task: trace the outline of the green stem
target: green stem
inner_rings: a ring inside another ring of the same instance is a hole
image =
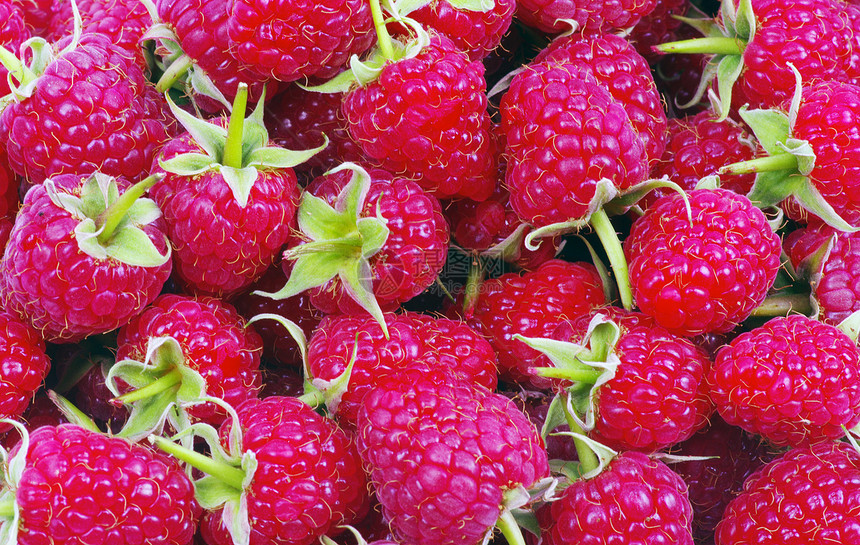
[[[485,270],[479,256],[473,256],[466,282],[464,289],[464,298],[463,307],[464,317],[468,318],[472,316],[475,304],[477,303],[480,293],[480,289],[485,276]]]
[[[597,370],[592,367],[585,369],[576,369],[553,367],[544,367],[542,368],[533,368],[536,374],[543,377],[552,378],[563,379],[586,384],[594,384],[605,371]]]
[[[140,400],[150,398],[171,388],[180,384],[182,380],[182,375],[178,368],[174,368],[169,372],[151,383],[141,388],[127,393],[114,399],[125,404],[130,404]]]
[[[627,310],[632,310],[634,306],[632,292],[629,279],[628,265],[617,233],[612,225],[606,212],[602,208],[591,214],[590,223],[601,242],[606,253],[613,271],[623,307]]]
[[[99,243],[103,245],[109,242],[114,232],[126,215],[131,206],[151,187],[163,179],[165,175],[161,172],[150,176],[134,185],[123,193],[120,197],[103,212],[98,216],[95,223],[103,228],[97,239]]]
[[[299,400],[313,408],[316,408],[325,403],[325,397],[323,392],[315,387],[309,390],[306,383],[305,390],[307,391],[296,399],[300,399]]]
[[[718,172],[720,174],[742,174],[762,172],[769,172],[786,170],[791,171],[796,171],[798,167],[797,157],[790,153],[782,153],[769,156],[736,163],[721,167]]]
[[[214,477],[228,485],[240,491],[244,489],[245,472],[241,469],[215,460],[172,442],[162,437],[152,435],[148,438],[159,448],[169,454],[206,474]]]
[[[600,467],[600,463],[598,458],[594,451],[582,440],[574,437],[573,439],[583,475]],[[563,407],[566,421],[571,432],[577,433],[582,435],[586,435],[583,429],[573,417],[568,410],[568,402],[565,398]]]
[[[189,68],[193,65],[193,61],[187,54],[183,54],[172,62],[161,76],[156,84],[156,91],[163,93],[172,88],[175,83],[188,72]]]
[[[726,37],[704,37],[661,44],[654,47],[655,50],[665,53],[698,54],[739,55],[743,53],[746,45],[742,40],[736,38]]]
[[[394,60],[394,51],[392,39],[387,29],[379,0],[370,0],[371,11],[375,29],[377,35],[379,48],[385,59]]]
[[[497,521],[496,526],[502,533],[509,545],[526,545],[524,537],[511,511],[503,508],[501,515]]]
[[[52,402],[69,422],[96,433],[101,433],[101,431],[90,416],[87,415],[67,399],[51,390],[48,390],[47,395]]]
[[[0,501],[0,519],[12,520],[14,516],[15,498],[10,496]]]
[[[248,85],[243,82],[239,84],[233,104],[228,127],[227,138],[224,146],[224,150],[221,164],[228,167],[239,169],[243,167],[243,140],[245,113],[246,112],[248,95]]]
[[[769,317],[786,316],[790,313],[799,313],[804,315],[808,315],[813,311],[809,294],[796,294],[794,295],[780,295],[767,297],[761,305],[752,311],[751,315],[757,317]]]

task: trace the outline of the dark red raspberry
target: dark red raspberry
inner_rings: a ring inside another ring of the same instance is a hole
[[[825,442],[810,447],[793,449],[755,473],[745,482],[743,492],[729,504],[721,521],[716,527],[715,545],[743,545],[754,543],[761,545],[806,545],[810,543],[860,543],[860,454],[847,443],[837,442]]]
[[[357,142],[366,156],[392,173],[415,180],[423,187],[440,198],[455,196],[484,201],[494,189],[496,167],[491,140],[484,68],[480,62],[473,62],[446,37],[433,33],[428,44],[417,56],[386,64],[377,79],[351,91],[344,98],[343,109],[352,138]]]
[[[261,382],[259,370],[262,347],[262,340],[252,327],[247,325],[232,306],[217,299],[206,297],[194,298],[176,295],[162,295],[140,315],[131,320],[119,330],[117,361],[128,359],[144,362],[150,337],[172,336],[182,348],[185,365],[199,372],[206,381],[206,394],[222,399],[234,407],[243,401],[257,397]],[[193,406],[188,412],[197,418],[218,425],[225,417],[224,409],[218,409],[211,403]]]
[[[680,475],[689,487],[689,494],[694,514],[693,523],[694,537],[701,542],[713,537],[714,531],[730,501],[740,493],[744,482],[751,474],[773,458],[761,440],[734,426],[727,425],[719,416],[713,416],[709,427],[701,430],[671,450],[675,456],[708,457],[703,460],[685,460],[672,463],[671,468]]]
[[[295,166],[295,171],[307,182],[344,162],[362,162],[362,153],[358,145],[350,139],[345,118],[340,110],[344,95],[337,93],[321,93],[306,91],[296,85],[290,85],[266,104],[266,125],[269,129],[272,141],[283,148],[296,150],[317,148],[324,143],[323,134],[329,139],[328,147],[303,164]]]
[[[584,33],[606,32],[633,27],[642,17],[655,9],[658,0],[617,0],[595,3],[578,0],[518,0],[517,18],[526,25],[534,27],[544,32],[555,34],[569,30],[573,21],[574,30]]]
[[[543,443],[534,426],[510,399],[465,382],[415,372],[403,374],[378,387],[366,396],[358,415],[358,447],[396,539],[418,545],[478,545],[492,529],[504,508],[505,492],[521,486],[528,488],[550,473]]]
[[[265,313],[279,315],[299,325],[309,339],[323,317],[322,313],[311,304],[308,294],[304,293],[284,299],[278,300],[255,294],[254,291],[275,292],[285,285],[287,278],[280,264],[272,267],[257,281],[246,290],[230,300],[238,312],[247,320],[251,320],[254,316]],[[280,365],[301,368],[303,362],[298,345],[287,330],[275,320],[265,319],[255,322],[253,327],[260,335],[263,341],[263,359],[273,360]]]
[[[683,23],[675,17],[686,15],[690,5],[686,0],[661,0],[656,3],[654,10],[644,16],[633,28],[628,37],[639,53],[650,63],[656,63],[661,56],[651,48],[656,45],[678,39],[677,32]]]
[[[601,280],[595,268],[588,263],[570,263],[559,260],[551,260],[540,266],[537,270],[523,274],[509,273],[483,283],[468,322],[488,339],[497,353],[502,378],[539,387],[549,386],[551,381],[533,375],[530,370],[539,353],[513,337],[516,333],[528,337],[549,337],[555,328],[566,319],[574,319],[589,312],[592,308],[606,303]]]
[[[74,545],[84,543],[96,545],[128,545],[145,543],[149,545],[184,545],[190,542],[195,532],[201,509],[194,497],[194,487],[179,465],[147,448],[118,437],[108,437],[68,423],[56,427],[50,426],[41,427],[31,434],[25,466],[18,482],[14,484],[14,495],[20,517],[17,538],[20,545]]]
[[[68,421],[60,411],[56,404],[52,401],[44,391],[40,390],[34,397],[32,401],[18,420],[22,423],[30,434],[37,429],[44,426],[57,426]],[[11,451],[19,442],[21,438],[21,434],[17,428],[13,428],[1,436],[0,443],[7,451]]]
[[[721,415],[727,422],[763,436],[776,445],[798,446],[843,437],[846,429],[850,429],[860,422],[860,353],[853,340],[837,328],[800,315],[773,318],[763,326],[742,334],[718,352],[711,375],[711,395]]]
[[[761,211],[753,206],[747,198],[724,189],[700,189],[687,193],[687,201],[679,194],[666,195],[656,202],[633,225],[623,247],[630,266],[631,287],[640,310],[671,331],[689,336],[710,332],[727,332],[746,319],[763,300],[774,281],[780,265],[780,240]],[[686,201],[692,210],[692,220],[687,216]]]
[[[261,76],[287,82],[298,80],[310,76],[326,79],[335,75],[345,66],[353,54],[361,54],[371,46],[375,38],[369,3],[363,0],[306,0],[272,3],[265,0],[229,0],[227,26],[230,49],[240,61]]]
[[[602,472],[594,477],[576,481],[563,491],[560,498],[542,507],[538,513],[544,542],[548,545],[582,545],[635,544],[656,545],[660,544],[693,545],[691,526],[693,515],[686,485],[681,478],[666,465],[643,454],[630,451],[616,456]]]

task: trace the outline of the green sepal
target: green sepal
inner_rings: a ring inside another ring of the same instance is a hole
[[[692,223],[692,212],[684,189],[672,181],[667,177],[656,179],[649,179],[634,185],[626,189],[613,199],[604,207],[609,215],[619,215],[625,212],[626,209],[636,204],[649,193],[654,190],[664,188],[670,189],[675,192],[685,197],[686,210],[688,218]]]
[[[404,17],[415,11],[416,11],[431,3],[433,0],[383,0],[382,3],[383,7],[397,19]]]
[[[717,90],[718,94],[717,97],[712,97],[711,102],[715,106],[715,110],[718,115],[717,121],[724,121],[730,113],[732,100],[732,90],[744,67],[743,63],[743,59],[741,55],[726,55],[718,62],[716,73]]]
[[[90,416],[87,415],[66,398],[53,390],[48,390],[47,394],[50,400],[66,419],[68,422],[93,432],[101,433],[101,431]]]
[[[448,0],[449,4],[456,9],[464,11],[483,12],[487,12],[494,8],[495,3],[494,0]]]
[[[326,380],[318,378],[312,378],[309,384],[314,388],[323,394],[326,406],[331,414],[336,414],[343,395],[348,391],[350,378],[357,358],[359,342],[359,336],[357,333],[354,342],[352,354],[347,366],[342,373],[331,380]],[[310,373],[305,376],[310,378]]]
[[[214,162],[220,164],[224,152],[224,148],[227,138],[227,128],[219,126],[202,119],[198,118],[176,105],[169,93],[165,93],[165,97],[170,109],[174,116],[192,137],[196,144],[201,147],[212,160]]]
[[[694,28],[704,36],[716,36],[714,37],[724,36],[723,30],[715,20],[710,18],[689,17],[677,15],[672,15],[673,18]]]
[[[410,27],[414,35],[411,39],[405,41],[395,40],[391,43],[394,50],[392,59],[387,58],[383,53],[380,47],[374,47],[362,61],[356,54],[351,57],[349,68],[322,84],[313,86],[297,85],[307,91],[328,94],[345,93],[356,87],[364,86],[378,79],[382,71],[387,64],[416,57],[430,42],[429,34],[422,26],[413,20],[406,17],[396,17],[399,22]]]
[[[801,181],[797,190],[791,194],[803,208],[815,215],[829,225],[839,231],[850,233],[860,231],[860,227],[852,225],[843,219],[823,197],[811,181],[807,177],[797,176]]]
[[[197,153],[184,153],[167,160],[159,159],[159,166],[167,172],[183,176],[195,176],[216,168],[219,165],[208,155]]]
[[[121,379],[131,386],[133,392],[141,391],[159,381],[170,380],[168,387],[130,403],[130,415],[125,425],[117,435],[137,442],[153,433],[162,431],[165,423],[170,423],[175,430],[182,431],[190,426],[190,419],[186,411],[188,406],[198,403],[206,395],[206,380],[195,370],[186,365],[182,349],[178,342],[172,337],[150,337],[147,344],[147,352],[143,362],[127,359],[116,363],[110,370],[106,378],[106,384],[110,390],[120,401],[124,401],[120,392],[117,380]]]
[[[219,165],[219,171],[225,182],[230,188],[234,198],[240,206],[244,208],[247,204],[254,184],[258,177],[258,169],[254,167],[234,168],[222,165]]]
[[[790,135],[790,128],[789,117],[784,113],[776,110],[758,109],[750,110],[745,107],[741,107],[738,112],[740,116],[747,124],[753,132],[762,148],[770,155],[784,152],[780,149],[779,144],[785,144]]]
[[[778,147],[782,149],[784,153],[789,153],[795,157],[797,162],[797,172],[803,176],[809,176],[815,167],[816,155],[809,141],[792,138],[788,138],[785,143],[778,143]]]
[[[291,337],[297,344],[301,355],[304,368],[305,376],[309,376],[307,349],[308,341],[304,332],[300,326],[294,322],[278,314],[266,313],[262,313],[252,317],[247,323],[248,326],[260,320],[269,319],[278,323],[287,330]]]
[[[248,166],[255,167],[261,170],[266,169],[276,169],[291,168],[305,162],[318,153],[322,151],[328,146],[330,141],[327,136],[323,135],[323,143],[318,147],[306,150],[292,150],[276,147],[260,147],[253,149],[247,153],[246,162]]]
[[[373,293],[373,272],[368,260],[383,247],[389,233],[385,219],[377,209],[377,217],[361,217],[371,180],[369,174],[360,166],[348,162],[329,172],[352,171],[352,179],[338,195],[333,207],[322,199],[304,192],[297,215],[299,228],[308,241],[286,251],[284,257],[294,262],[288,281],[282,289],[274,293],[254,292],[277,300],[291,297],[309,289],[323,285],[336,277],[340,279],[346,292],[379,322],[384,332],[388,334],[382,311]]]
[[[837,328],[848,336],[856,345],[860,336],[860,311],[855,311],[843,320],[837,325]]]
[[[597,210],[602,208],[608,203],[618,196],[618,190],[613,182],[607,178],[603,178],[597,182],[595,189],[595,194],[589,203],[588,209],[582,217],[576,218],[571,218],[567,221],[559,222],[531,230],[526,236],[524,242],[526,247],[533,251],[539,248],[540,243],[535,241],[539,239],[578,231],[589,224],[590,218]]]
[[[29,452],[30,441],[29,433],[24,425],[17,421],[11,419],[3,418],[0,422],[12,425],[18,432],[20,436],[20,447],[15,456],[9,458],[9,453],[4,449],[0,447],[0,455],[2,459],[3,492],[0,496],[0,503],[11,503],[13,511],[11,518],[4,517],[0,529],[0,545],[17,545],[20,520],[20,510],[16,498],[16,491],[26,468],[27,456]]]
[[[548,408],[544,423],[540,431],[541,436],[545,441],[553,431],[557,427],[566,423],[566,419],[564,407],[564,401],[562,396],[555,395],[553,398]]]
[[[618,452],[582,434],[574,432],[561,432],[556,435],[568,436],[587,445],[596,455],[598,462],[598,466],[594,469],[588,471],[580,472],[582,480],[587,480],[595,477],[601,473],[618,454]]]
[[[758,207],[764,207],[776,205],[789,196],[795,194],[806,179],[798,175],[792,175],[784,171],[778,171],[774,172],[762,172],[757,174],[753,187],[747,197]]]
[[[593,429],[595,424],[595,406],[599,389],[614,377],[617,369],[621,362],[614,350],[621,336],[621,328],[606,316],[598,313],[591,319],[584,337],[582,345],[570,342],[539,338],[527,338],[517,334],[513,337],[547,356],[555,367],[533,369],[538,375],[571,380],[572,385],[567,388],[569,401],[576,407],[569,414],[581,428],[587,432]]]
[[[822,275],[824,266],[830,255],[836,241],[837,235],[833,234],[824,239],[820,245],[798,264],[796,271],[799,276],[806,279],[814,289],[818,284]]]
[[[74,230],[76,241],[80,250],[95,259],[103,260],[111,258],[131,266],[148,267],[159,267],[171,258],[171,245],[165,236],[166,253],[162,255],[147,234],[140,227],[150,224],[161,216],[161,212],[155,202],[146,198],[139,198],[134,201],[106,242],[101,242],[99,238],[105,226],[96,223],[104,212],[120,198],[115,178],[99,173],[95,173],[89,177],[82,187],[80,197],[58,189],[52,179],[46,179],[43,185],[49,197],[54,204],[66,211],[79,221]]]

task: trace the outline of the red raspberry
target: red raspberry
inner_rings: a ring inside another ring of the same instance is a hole
[[[634,223],[623,247],[630,266],[631,286],[639,308],[672,332],[690,336],[702,333],[729,331],[748,317],[763,300],[774,281],[780,265],[780,239],[773,231],[763,213],[752,205],[747,198],[724,189],[690,191],[687,196],[692,213],[692,224],[688,217],[684,198],[676,193],[660,199]]]
[[[354,441],[330,420],[314,412],[312,408],[295,398],[271,397],[261,400],[249,400],[236,407],[242,431],[242,452],[253,452],[258,465],[253,478],[247,488],[247,509],[251,530],[250,545],[309,545],[318,541],[320,537],[341,524],[350,524],[364,516],[369,506],[366,480]],[[211,512],[202,525],[204,539],[211,545],[230,545],[234,543],[221,521],[221,510]],[[219,430],[222,444],[226,447],[232,423],[227,419]]]
[[[388,171],[417,181],[421,186],[440,198],[455,196],[484,201],[494,189],[495,161],[492,147],[483,64],[472,61],[446,37],[432,33],[429,44],[417,56],[385,65],[378,79],[357,88],[346,95],[342,106],[352,138],[357,141],[365,155]]]
[[[15,3],[3,2],[0,6],[0,37],[0,45],[14,54],[18,53],[21,44],[30,37],[30,28],[27,27],[24,14],[20,6]],[[8,71],[4,66],[0,65],[0,96],[5,96],[11,92],[8,85]]]
[[[24,425],[28,433],[30,434],[37,429],[44,426],[57,426],[68,421],[60,411],[56,404],[48,397],[44,390],[40,390],[35,396],[20,418],[15,418]],[[20,433],[17,428],[13,428],[1,436],[0,443],[7,452],[11,451],[19,442],[21,438]]]
[[[153,162],[152,173],[165,173],[165,178],[150,191],[163,212],[169,237],[174,247],[174,259],[179,278],[193,293],[217,296],[230,295],[248,286],[265,272],[287,241],[297,206],[297,179],[291,168],[259,168],[245,205],[241,205],[218,169],[213,169],[191,176],[165,171],[158,163],[188,153],[206,153],[191,133],[185,133],[166,144]],[[215,123],[224,126],[227,120],[221,119]]]
[[[144,4],[138,0],[75,0],[83,23],[83,32],[104,34],[115,44],[127,52],[129,56],[133,57],[142,69],[146,69],[146,61],[141,47],[139,43],[144,34],[153,23],[152,17]],[[51,41],[57,41],[66,36],[72,36],[74,29],[74,20],[71,2],[54,2],[50,28]]]
[[[443,318],[438,319],[411,313],[401,315],[385,314],[388,338],[383,333],[379,324],[371,316],[329,316],[324,318],[311,340],[308,349],[308,364],[312,378],[332,381],[346,370],[358,343],[356,357],[346,392],[342,396],[336,409],[339,423],[354,429],[357,413],[363,399],[374,387],[410,369],[430,370],[437,369],[457,378],[493,390],[497,385],[496,358],[488,342],[463,323]]]
[[[543,264],[535,271],[523,274],[509,273],[497,278],[485,281],[481,286],[479,296],[468,319],[469,324],[488,339],[497,353],[502,376],[507,379],[535,386],[539,388],[549,386],[551,381],[533,375],[530,370],[539,353],[525,344],[512,338],[516,333],[528,337],[548,337],[559,324],[567,319],[574,319],[589,312],[591,308],[605,304],[602,282],[595,268],[588,263],[569,263],[559,260],[552,260]]]
[[[386,516],[397,539],[418,545],[477,545],[491,531],[504,506],[504,493],[520,486],[530,487],[548,474],[549,468],[543,442],[532,424],[510,399],[480,387],[434,375],[429,376],[419,372],[403,374],[378,387],[366,396],[358,415],[358,446]]]
[[[90,335],[114,330],[137,314],[158,295],[171,272],[170,259],[157,266],[130,265],[114,257],[93,255],[85,250],[75,232],[83,220],[56,204],[43,184],[30,189],[18,215],[0,264],[0,272],[3,276],[2,295],[6,311],[16,314],[40,331],[45,340],[64,343],[76,342]],[[80,197],[84,187],[95,182],[79,175],[58,175],[53,178],[53,185],[59,195]],[[166,256],[169,243],[157,223],[139,226],[159,253]],[[121,181],[119,186],[124,190],[128,185]]]
[[[551,62],[580,67],[594,77],[626,111],[633,126],[643,143],[649,164],[653,164],[663,155],[667,133],[667,121],[662,102],[649,66],[646,61],[627,40],[611,33],[587,38],[577,34],[556,39],[535,58],[535,62]]]
[[[797,229],[786,236],[783,246],[795,269],[803,266],[803,261],[809,258],[825,244],[833,243],[828,253],[818,269],[807,271],[812,278],[812,293],[818,305],[820,320],[836,326],[854,312],[860,310],[860,292],[857,288],[857,276],[860,269],[860,234],[838,232],[827,226],[819,226]]]
[[[266,86],[268,79],[257,74],[243,66],[231,52],[227,35],[228,7],[231,0],[158,0],[156,4],[159,18],[175,33],[183,53],[191,59],[197,69],[202,70],[225,96],[228,101],[233,102],[240,81],[248,84],[249,102],[256,103],[267,86],[268,97],[272,96],[276,86],[273,82]],[[222,104],[202,94],[194,93],[195,103],[205,110],[211,112],[217,112],[225,109]],[[303,147],[290,149],[308,149]]]
[[[24,470],[13,488],[20,518],[17,537],[20,545],[75,545],[85,543],[96,545],[185,545],[192,540],[201,510],[194,497],[194,487],[182,469],[175,463],[149,449],[117,437],[108,437],[67,423],[56,427],[49,426],[41,427],[31,434]]]
[[[716,529],[715,545],[743,545],[754,543],[761,545],[807,545],[811,543],[840,543],[844,544],[860,542],[860,454],[847,444],[839,442],[825,442],[810,447],[793,449],[755,473],[744,483],[744,492],[731,502]]]
[[[613,449],[652,452],[675,444],[688,438],[705,424],[714,407],[708,395],[707,377],[712,365],[706,354],[689,340],[677,336],[657,325],[651,318],[641,314],[607,306],[572,321],[566,321],[559,325],[549,338],[584,345],[586,332],[593,316],[602,315],[620,326],[620,336],[613,352],[620,360],[613,377],[598,388],[594,402],[595,425],[589,436]],[[552,362],[545,355],[533,363],[537,367],[553,367]]]
[[[50,361],[45,353],[45,345],[38,333],[28,325],[6,312],[0,312],[0,375],[0,417],[16,419],[23,414],[46,377],[51,366]],[[8,431],[11,427],[7,424],[0,424],[0,432]]]
[[[369,171],[372,179],[361,213],[361,217],[376,217],[378,213],[385,219],[389,234],[381,249],[369,259],[373,280],[373,292],[383,311],[394,310],[402,303],[418,295],[434,282],[446,262],[449,234],[438,200],[421,189],[415,182],[394,176],[378,169]],[[325,313],[365,314],[365,310],[350,296],[338,277],[317,288],[310,290],[312,303]],[[352,171],[344,170],[318,178],[307,187],[307,192],[333,205],[340,193],[352,180]],[[285,261],[285,267],[290,267],[290,261]]]
[[[246,325],[233,307],[217,299],[206,297],[194,298],[176,295],[161,295],[151,306],[120,329],[118,339],[117,361],[128,359],[144,362],[148,342],[151,337],[171,336],[181,345],[186,365],[199,372],[206,381],[206,394],[222,399],[234,407],[246,400],[256,398],[261,382],[259,371],[262,341],[252,327]],[[198,418],[217,425],[225,418],[224,411],[210,403],[193,406],[188,412]]]
[[[113,176],[123,176],[135,182],[146,177],[156,151],[173,131],[173,125],[164,108],[164,101],[146,81],[143,71],[130,60],[129,54],[114,44],[107,36],[96,33],[83,34],[76,48],[62,53],[45,67],[43,75],[38,75],[32,95],[24,99],[13,100],[0,114],[0,133],[5,138],[10,167],[33,183],[40,183],[47,177],[63,173],[87,174],[97,171]]]
[[[656,545],[660,544],[693,545],[691,526],[693,514],[686,486],[680,477],[662,462],[651,459],[641,453],[630,451],[616,456],[602,472],[594,477],[576,481],[563,491],[560,498],[542,507],[538,513],[545,545],[583,545],[634,544]]]
[[[491,8],[485,11],[458,9],[446,0],[436,0],[407,15],[425,26],[432,28],[451,39],[457,48],[467,53],[472,61],[480,61],[500,45],[503,36],[510,28],[517,5],[516,0],[494,0]]]
[[[667,147],[660,161],[652,167],[651,178],[666,177],[688,191],[693,190],[701,178],[717,174],[718,169],[728,164],[754,159],[756,147],[752,142],[752,135],[741,125],[731,119],[717,121],[718,115],[711,110],[706,110],[695,115],[682,118],[674,118],[668,121],[669,138]],[[751,190],[755,177],[753,173],[743,175],[720,175],[720,187],[745,195]],[[649,193],[639,204],[644,208],[649,206],[668,191],[664,189],[658,189]]]
[[[627,113],[611,94],[579,65],[549,61],[528,67],[516,76],[501,102],[502,128],[506,136],[508,163],[506,182],[511,194],[510,203],[521,219],[537,227],[585,218],[592,210],[599,183],[605,178],[617,189],[624,189],[644,180],[647,174],[647,156],[642,142]]]
[[[583,33],[606,32],[633,27],[642,17],[655,9],[658,0],[617,0],[595,3],[578,0],[518,0],[517,18],[525,24],[547,33],[555,34],[568,30],[571,25],[568,21],[574,21],[575,30]]]
[[[718,352],[711,376],[712,388],[711,395],[721,415],[727,422],[761,435],[777,445],[799,446],[845,436],[844,427],[850,429],[860,422],[860,351],[846,334],[834,327],[799,315],[773,318],[763,326],[742,334]]]
[[[369,3],[363,0],[327,0],[279,2],[273,3],[266,0],[228,0],[227,31],[230,49],[239,60],[261,76],[287,82],[298,80],[310,76],[326,79],[336,75],[353,54],[361,54],[371,46],[375,38]]]

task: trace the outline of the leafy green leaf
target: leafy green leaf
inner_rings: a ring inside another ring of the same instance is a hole
[[[202,508],[209,510],[215,510],[229,502],[239,502],[242,491],[237,489],[215,477],[207,475],[199,479],[194,482],[195,490],[195,496]]]

